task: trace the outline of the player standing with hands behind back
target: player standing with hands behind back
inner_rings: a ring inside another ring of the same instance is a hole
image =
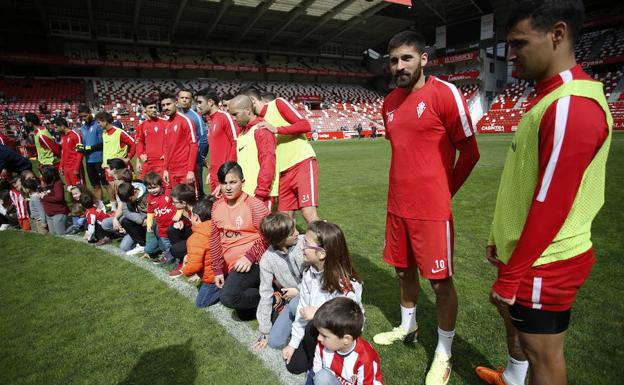
[[[386,138],[390,140],[392,151],[389,184],[384,260],[394,266],[399,279],[401,311],[401,324],[391,331],[374,335],[374,342],[383,346],[405,340],[414,341],[417,335],[416,308],[420,290],[418,272],[429,281],[435,293],[438,325],[438,343],[433,361],[426,378],[426,385],[447,384],[451,370],[451,350],[457,314],[457,297],[453,282],[453,224],[450,200],[465,181],[480,157],[466,102],[455,86],[432,76],[425,77],[423,69],[427,63],[428,55],[425,51],[425,42],[421,35],[413,31],[404,31],[394,36],[389,43],[390,68],[397,86],[384,100],[383,115],[386,131]],[[456,161],[457,150],[460,156]]]

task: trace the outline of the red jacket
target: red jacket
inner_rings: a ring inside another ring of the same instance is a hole
[[[168,121],[165,119],[158,117],[159,118],[145,120],[137,127],[135,136],[136,142],[136,154],[137,158],[146,153],[148,163],[158,163],[164,155],[165,151],[165,131]]]
[[[64,170],[73,170],[80,169],[82,165],[83,154],[75,150],[77,144],[82,144],[82,139],[80,134],[75,131],[71,130],[68,134],[63,135],[61,142],[62,142],[61,146],[62,152],[61,150],[60,168]]]
[[[174,175],[180,175],[195,171],[198,151],[198,147],[194,124],[191,119],[180,113],[176,112],[169,120],[166,126],[165,135],[165,149],[164,170]]]

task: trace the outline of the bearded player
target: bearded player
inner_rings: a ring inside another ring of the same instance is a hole
[[[386,138],[390,140],[392,151],[389,184],[384,260],[395,268],[399,280],[401,312],[401,324],[393,330],[375,335],[374,342],[381,345],[388,345],[400,341],[414,341],[417,335],[416,308],[420,290],[418,273],[429,280],[435,294],[438,326],[438,342],[432,364],[426,376],[426,385],[447,384],[451,371],[451,350],[457,314],[457,297],[453,282],[453,223],[450,200],[460,188],[480,158],[467,105],[461,94],[455,86],[432,76],[425,77],[423,71],[428,59],[423,38],[415,31],[405,31],[394,36],[389,43],[390,68],[397,86],[385,99],[382,112],[386,129]]]

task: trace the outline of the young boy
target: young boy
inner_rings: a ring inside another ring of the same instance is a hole
[[[213,202],[211,198],[206,197],[199,200],[193,207],[193,213],[191,217],[192,227],[192,234],[186,241],[187,255],[180,273],[186,276],[190,276],[189,281],[199,280],[201,275],[202,284],[199,290],[196,300],[196,306],[199,308],[207,307],[215,303],[219,300],[220,292],[214,283],[214,274],[211,266],[210,257],[210,239],[212,227],[211,215]]]
[[[372,348],[370,344],[360,337],[363,329],[364,317],[361,307],[354,301],[345,297],[338,297],[324,303],[314,315],[313,322],[319,333],[312,370],[309,374],[307,384],[322,385],[341,385],[345,384],[362,385],[384,384],[377,352]]]
[[[97,247],[111,242],[107,232],[102,228],[101,223],[104,219],[109,218],[109,215],[99,210],[95,207],[94,197],[90,194],[86,193],[81,195],[80,202],[85,210],[85,214],[87,225],[87,230],[85,233],[84,237],[88,242],[92,243],[96,242]]]
[[[164,252],[162,257],[153,262],[159,265],[172,262],[173,258],[170,252],[171,245],[167,235],[167,228],[173,224],[173,219],[176,213],[176,209],[171,198],[164,193],[163,182],[163,178],[158,174],[154,172],[150,172],[145,177],[145,183],[149,194],[147,204],[147,216],[146,220],[148,239],[144,250],[146,254],[152,254],[160,250]],[[156,227],[156,231],[154,231],[154,223]]]
[[[195,190],[187,184],[179,184],[172,189],[171,193],[171,197],[176,210],[176,214],[173,218],[173,224],[167,230],[167,235],[171,244],[171,254],[178,262],[177,266],[169,273],[170,278],[175,278],[181,276],[182,262],[187,252],[186,243],[187,239],[191,236],[192,232],[191,228],[192,224],[190,220],[193,207],[197,200]]]
[[[294,321],[299,300],[299,292],[298,287],[301,282],[304,269],[303,242],[304,236],[299,234],[295,226],[295,221],[286,213],[277,212],[269,215],[263,219],[260,228],[262,235],[270,244],[269,248],[265,251],[259,263],[260,271],[260,301],[256,313],[259,331],[261,335],[251,347],[257,351],[263,349],[267,344],[273,349],[283,349],[288,343],[293,320]],[[287,303],[272,324],[274,308],[274,297],[279,304],[283,300]],[[279,291],[274,291],[275,286]]]
[[[24,172],[20,177],[23,191],[26,196],[28,196],[28,206],[30,213],[30,228],[40,234],[47,234],[48,232],[44,209],[40,198],[37,194],[40,188],[40,182],[32,173],[32,177],[29,173]]]

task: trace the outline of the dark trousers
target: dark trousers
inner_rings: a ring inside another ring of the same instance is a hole
[[[260,270],[258,264],[253,264],[249,272],[245,273],[240,273],[233,271],[229,273],[226,279],[220,295],[220,301],[225,306],[236,310],[241,318],[253,317],[259,303],[260,297],[259,291],[260,279]]]
[[[187,252],[186,245],[186,240],[192,235],[192,231],[190,226],[184,226],[181,230],[175,229],[172,224],[167,230],[167,235],[171,245],[170,251],[174,258],[180,262],[182,261]]]
[[[142,246],[146,246],[146,227],[129,220],[125,218],[123,218],[120,223],[126,232],[132,239],[136,243]]]
[[[319,334],[318,330],[314,327],[313,322],[308,322],[305,331],[304,337],[299,346],[295,351],[286,367],[289,372],[295,374],[303,373],[309,370],[312,366],[315,352],[316,342]]]

